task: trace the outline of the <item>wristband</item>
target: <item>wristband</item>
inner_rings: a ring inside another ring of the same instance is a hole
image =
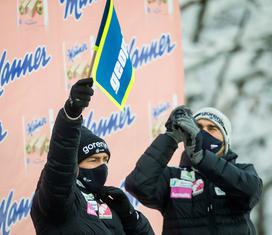
[[[65,109],[65,107],[63,107],[63,110],[65,114],[68,119],[73,121],[78,120],[81,116],[81,114],[77,117],[74,118],[69,116],[67,113]]]

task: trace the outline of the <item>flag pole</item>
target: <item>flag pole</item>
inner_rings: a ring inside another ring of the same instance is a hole
[[[92,75],[92,72],[95,60],[100,42],[104,29],[107,18],[107,16],[109,8],[111,1],[111,0],[109,1],[107,0],[103,14],[101,22],[99,28],[98,33],[95,44],[93,50],[93,54],[91,62],[89,71],[88,72],[88,77],[89,79]],[[102,26],[104,27],[101,27]]]
[[[98,51],[94,49],[94,50],[91,62],[88,74],[87,78],[90,78],[92,75],[92,71],[95,59],[97,52]]]

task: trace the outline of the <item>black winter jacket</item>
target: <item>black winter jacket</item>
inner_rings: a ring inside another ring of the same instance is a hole
[[[239,164],[235,163],[236,154],[230,152],[225,156],[220,158],[208,151],[204,151],[204,157],[198,165],[193,167],[189,164],[182,163],[180,167],[166,167],[177,147],[176,142],[170,137],[164,134],[158,136],[143,154],[137,163],[135,168],[126,179],[125,185],[127,190],[141,202],[148,207],[159,210],[162,214],[164,219],[163,224],[163,235],[251,235],[256,234],[254,227],[250,219],[250,211],[256,205],[261,195],[262,187],[262,183],[252,164]]]
[[[80,129],[82,122],[82,118],[75,121],[68,120],[65,116],[64,112],[61,110],[58,115],[53,131],[49,150],[47,162],[41,174],[33,200],[31,211],[31,217],[36,230],[36,234],[41,235],[132,235],[154,235],[153,231],[147,219],[138,211],[139,217],[135,221],[130,220],[123,224],[115,211],[111,209],[112,219],[102,219],[97,216],[87,212],[87,198],[93,195],[84,195],[76,183],[76,178],[78,166],[77,161],[77,153],[80,137]],[[91,202],[96,201],[101,202],[98,197]]]

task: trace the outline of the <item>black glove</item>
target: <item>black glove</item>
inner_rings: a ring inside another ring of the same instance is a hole
[[[165,124],[166,130],[166,134],[173,138],[177,143],[177,144],[181,142],[182,142],[184,137],[182,132],[178,125],[177,121],[182,117],[187,115],[191,115],[192,117],[192,113],[191,110],[187,107],[183,105],[181,106],[179,106],[172,111],[166,123]]]
[[[100,192],[99,191],[99,196],[102,201],[104,202],[117,213],[120,218],[122,222],[129,222],[132,220],[137,220],[137,214],[134,208],[131,204],[125,193],[119,188],[114,187],[110,186],[104,186]]]
[[[64,108],[67,116],[71,118],[76,118],[80,116],[84,108],[88,106],[92,96],[94,92],[92,88],[93,84],[93,79],[91,78],[85,78],[87,79],[82,79],[77,81],[72,87],[70,93],[69,99],[66,102]]]
[[[191,112],[179,112],[179,110],[176,110],[177,114],[175,116],[175,127],[180,129],[181,130],[184,142],[185,150],[191,161],[194,165],[198,164],[202,159],[203,157],[202,142],[203,143],[202,139],[202,135],[198,126]]]

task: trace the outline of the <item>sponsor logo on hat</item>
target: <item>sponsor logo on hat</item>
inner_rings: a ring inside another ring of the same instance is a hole
[[[216,115],[212,113],[208,112],[202,112],[198,114],[194,117],[196,118],[200,116],[204,118],[207,118],[219,124],[220,125],[221,125],[227,135],[227,132],[223,121]]]
[[[97,150],[95,150],[97,154],[99,151],[100,153],[100,148],[101,150],[102,151],[108,149],[108,147],[106,143],[102,142],[93,142],[95,143],[91,143],[83,147],[82,149],[85,154],[88,154],[91,150],[95,149]]]

